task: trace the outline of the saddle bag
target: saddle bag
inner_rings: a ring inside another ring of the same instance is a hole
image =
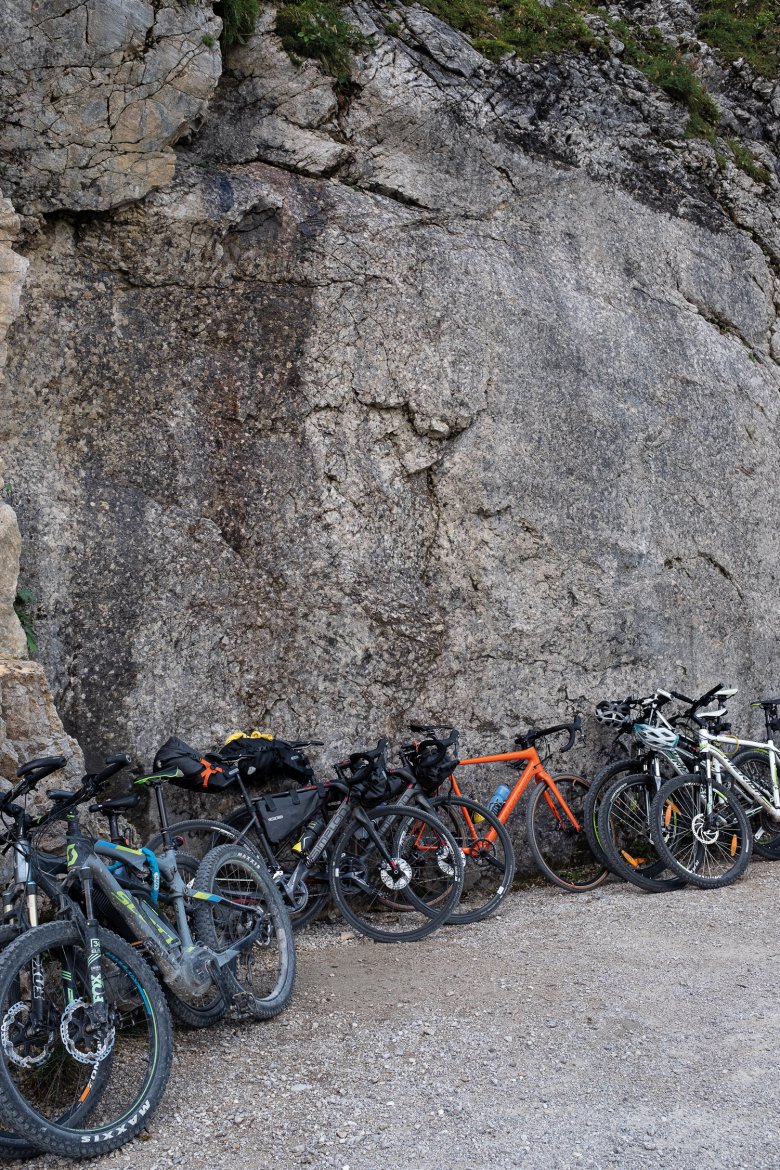
[[[200,754],[186,742],[172,736],[158,750],[155,756],[153,766],[155,771],[164,771],[177,769],[183,774],[179,777],[172,778],[170,782],[178,787],[191,791],[221,792],[235,782],[237,772],[235,765],[214,754]]]

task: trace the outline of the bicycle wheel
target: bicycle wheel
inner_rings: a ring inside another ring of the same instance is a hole
[[[481,804],[468,798],[448,794],[434,799],[432,803],[435,813],[451,832],[464,858],[463,887],[458,905],[447,921],[456,924],[464,924],[481,920],[495,912],[511,888],[515,870],[515,857],[510,835],[498,818]]]
[[[564,807],[547,784],[539,784],[529,798],[526,812],[527,834],[529,846],[539,869],[547,879],[569,892],[582,892],[598,887],[606,880],[609,870],[591,852],[584,829],[584,800],[589,786],[588,781],[578,775],[553,776],[558,791],[578,823],[579,828],[575,827]]]
[[[332,848],[329,871],[333,899],[344,918],[355,929],[378,942],[412,941],[425,937],[450,918],[456,908],[463,884],[463,859],[454,837],[437,817],[425,811],[407,806],[386,805],[372,810],[360,810],[370,824],[370,829],[360,816],[352,818],[338,836]]]
[[[209,851],[223,844],[234,843],[246,844],[241,838],[241,830],[216,819],[192,819],[170,824],[169,831],[173,836],[176,851],[201,861]],[[160,832],[151,837],[144,846],[159,854],[163,848],[163,834]]]
[[[598,827],[599,837],[610,867],[614,873],[646,892],[664,892],[683,887],[685,883],[675,871],[670,872],[656,850],[650,826],[650,809],[657,790],[655,779],[642,769],[637,773],[613,781],[602,800],[598,815]]]
[[[217,953],[248,937],[254,940],[235,959],[221,969],[222,976],[233,995],[234,1005],[239,1012],[257,1019],[268,1019],[279,1014],[286,1006],[292,994],[296,967],[294,938],[288,913],[264,861],[253,850],[228,844],[212,850],[198,868],[195,884],[197,891],[217,895],[239,905],[205,902],[194,912],[193,921],[198,939]]]
[[[762,857],[773,860],[780,859],[780,823],[773,820],[767,811],[760,806],[756,808],[750,797],[745,793],[744,800],[751,805],[748,815],[754,838],[754,852]],[[773,791],[769,753],[758,749],[744,749],[733,756],[731,762],[742,772],[758,791],[771,802],[773,798]]]
[[[306,874],[306,879],[300,882],[290,898],[280,884],[279,888],[288,910],[294,930],[299,930],[317,919],[330,902],[330,890],[326,863],[324,862]],[[301,860],[300,856],[292,847],[300,833],[296,836],[273,847],[274,857],[284,877],[289,877]],[[241,832],[249,826],[250,818],[248,810],[242,806],[233,811],[225,817],[225,824]]]
[[[96,1019],[84,940],[75,922],[59,921],[29,930],[6,949],[0,969],[0,1116],[21,1136],[47,1152],[78,1158],[99,1156],[126,1144],[146,1125],[163,1096],[171,1068],[173,1045],[171,1019],[161,990],[147,962],[124,940],[101,928],[103,991],[108,1014],[105,1023]]]
[[[746,813],[734,792],[721,782],[708,781],[706,777],[691,774],[673,778],[662,785],[651,806],[650,825],[659,855],[669,867],[693,884],[706,888],[716,888],[731,884],[745,871],[752,853],[753,839]]]
[[[588,789],[583,805],[583,827],[592,853],[602,864],[612,868],[606,852],[602,847],[597,822],[598,813],[603,799],[610,784],[623,775],[632,775],[642,770],[641,765],[635,760],[627,758],[611,762],[595,776]]]

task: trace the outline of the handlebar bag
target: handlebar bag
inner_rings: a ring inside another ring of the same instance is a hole
[[[235,767],[212,754],[201,755],[187,743],[175,737],[170,737],[157,751],[154,761],[154,771],[178,769],[182,773],[180,777],[172,778],[170,782],[178,787],[188,790],[216,792],[222,791],[234,783],[236,776]]]
[[[242,779],[250,783],[257,783],[271,776],[293,780],[299,783],[311,784],[315,778],[311,764],[306,754],[288,742],[274,737],[237,735],[231,737],[220,751],[220,756],[223,760],[237,763]]]
[[[447,779],[459,762],[456,758],[449,755],[447,748],[432,744],[421,744],[413,758],[409,761],[416,779],[425,793],[429,795],[435,794],[441,785]]]

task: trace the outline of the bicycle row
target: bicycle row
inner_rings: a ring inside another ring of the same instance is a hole
[[[780,697],[755,700],[751,705],[763,716],[765,738],[751,739],[735,734],[727,720],[727,704],[738,692],[719,684],[695,700],[672,690],[659,689],[645,697],[603,702],[596,707],[596,719],[616,731],[614,746],[619,754],[594,777],[585,802],[584,827],[593,853],[618,876],[649,892],[663,892],[689,884],[710,889],[731,884],[744,872],[753,853],[770,860],[780,859],[780,786],[778,782],[778,748],[773,738],[780,729]]]
[[[64,756],[32,760],[19,769],[16,785],[0,799],[4,846],[13,858],[13,875],[3,895],[0,966],[0,1088],[0,1149],[19,1157],[42,1150],[81,1158],[108,1152],[130,1140],[145,1126],[164,1094],[173,1058],[172,1017],[190,1027],[206,1027],[228,1015],[247,1020],[272,1018],[284,1009],[292,994],[296,967],[293,928],[304,926],[331,900],[352,927],[378,942],[415,941],[444,923],[470,923],[495,911],[512,884],[516,859],[504,824],[532,779],[538,783],[528,807],[529,840],[541,869],[558,884],[574,890],[601,878],[600,862],[572,870],[570,857],[588,846],[572,805],[583,801],[588,785],[578,777],[553,778],[546,770],[536,746],[559,733],[573,746],[581,720],[519,736],[513,752],[459,761],[455,730],[415,726],[416,739],[402,746],[400,767],[388,766],[386,740],[337,762],[332,778],[316,779],[302,742],[291,744],[257,733],[231,736],[219,751],[202,754],[173,737],[158,751],[151,773],[137,772],[125,793],[97,799],[131,760],[122,754],[110,758],[102,772],[85,776],[77,790],[50,789],[46,811],[33,816],[28,801],[43,780],[65,765]],[[487,807],[461,794],[453,773],[459,766],[489,760],[509,763],[523,769],[511,793],[501,785]],[[199,793],[240,796],[240,803],[222,820],[202,817],[171,823],[166,795],[171,784]],[[138,849],[121,821],[140,812],[145,792],[156,809],[160,830]],[[566,821],[569,849],[553,850],[547,830]],[[295,782],[283,791],[266,791],[285,780]],[[85,821],[85,813],[102,827],[96,834]]]

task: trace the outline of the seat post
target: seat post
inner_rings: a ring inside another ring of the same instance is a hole
[[[153,779],[150,784],[154,789],[164,847],[167,851],[172,845],[169,829],[169,821],[167,815],[167,809],[163,791],[163,785],[164,781],[159,779]]]

